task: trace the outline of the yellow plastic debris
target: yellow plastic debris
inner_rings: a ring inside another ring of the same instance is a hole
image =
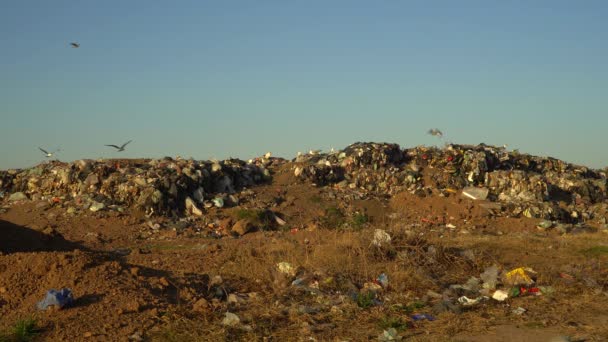
[[[535,281],[531,278],[536,275],[536,272],[532,269],[528,267],[519,267],[505,274],[504,281],[506,284],[514,286],[517,285],[532,285]]]

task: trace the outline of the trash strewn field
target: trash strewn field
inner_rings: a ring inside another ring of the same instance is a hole
[[[394,144],[357,143],[331,153],[312,152],[287,160],[266,155],[252,160],[200,161],[167,158],[158,160],[82,160],[71,163],[51,162],[30,169],[0,171],[0,341],[35,339],[53,341],[81,340],[178,341],[362,341],[602,341],[608,338],[607,290],[608,278],[608,242],[606,173],[548,158],[531,156],[492,146],[449,145],[444,149],[423,147],[403,149]]]

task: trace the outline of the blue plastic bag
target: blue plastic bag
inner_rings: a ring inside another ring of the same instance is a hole
[[[388,276],[384,273],[381,273],[376,280],[383,288],[387,288],[389,284]]]
[[[55,306],[61,309],[62,308],[71,305],[74,301],[71,289],[65,288],[58,291],[54,289],[49,290],[46,294],[46,297],[41,301],[37,303],[37,308],[40,310],[46,310],[50,306]]]
[[[434,319],[436,318],[428,314],[416,314],[411,316],[411,318],[415,321],[420,321],[425,320],[432,321],[436,320]]]

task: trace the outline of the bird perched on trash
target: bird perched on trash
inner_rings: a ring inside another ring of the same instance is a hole
[[[433,129],[430,129],[427,133],[434,136],[441,138],[443,137],[443,132],[436,128]]]
[[[311,150],[313,149],[309,150],[309,154],[312,155],[316,155],[320,153],[322,151],[320,150]]]
[[[72,48],[79,48],[80,46],[80,44],[76,42],[71,42],[70,44]]]
[[[49,152],[45,150],[40,147],[39,146],[39,150],[43,152],[47,158],[48,158],[52,157],[55,153],[59,151],[59,149],[55,150],[57,151]]]
[[[264,156],[265,159],[269,159],[270,158],[272,154],[271,152],[267,152]]]
[[[129,141],[125,143],[121,146],[114,145],[110,144],[104,146],[112,147],[116,148],[118,153],[125,150],[125,147],[133,140],[129,140]]]

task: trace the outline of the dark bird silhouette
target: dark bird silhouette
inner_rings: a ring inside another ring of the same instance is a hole
[[[127,145],[133,140],[129,140],[129,141],[125,143],[121,146],[113,145],[112,144],[106,145],[104,146],[112,147],[116,148],[118,153],[125,150],[126,145]]]
[[[76,42],[72,42],[69,44],[73,47],[71,48],[79,48],[80,46],[80,44]]]

